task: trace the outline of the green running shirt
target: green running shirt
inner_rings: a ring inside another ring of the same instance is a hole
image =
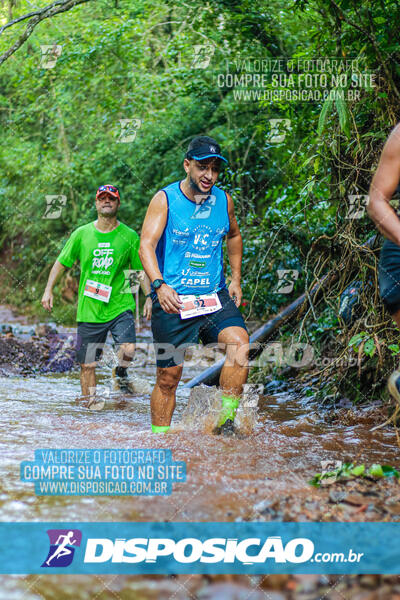
[[[57,259],[64,266],[71,267],[78,258],[80,262],[81,273],[79,285],[77,321],[94,323],[110,321],[126,310],[135,310],[135,302],[127,281],[125,271],[143,269],[138,253],[140,239],[136,232],[121,222],[113,231],[105,233],[98,231],[93,222],[75,229],[71,235]],[[113,287],[108,303],[84,295],[85,286],[87,279]]]

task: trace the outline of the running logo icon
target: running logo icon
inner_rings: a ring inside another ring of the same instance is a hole
[[[75,548],[80,546],[82,539],[82,531],[75,529],[51,529],[46,531],[49,537],[50,545],[49,551],[47,556],[41,567],[66,567],[71,564],[74,556]]]

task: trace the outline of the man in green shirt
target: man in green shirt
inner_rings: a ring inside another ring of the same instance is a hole
[[[79,259],[81,271],[78,296],[77,327],[77,359],[81,366],[81,380],[82,396],[88,398],[88,408],[96,405],[95,395],[96,387],[95,367],[102,354],[102,350],[109,330],[119,348],[118,353],[119,365],[112,374],[116,379],[117,387],[131,391],[130,383],[127,377],[127,367],[134,354],[136,341],[134,317],[135,301],[127,283],[132,270],[142,270],[141,285],[144,294],[149,296],[150,286],[148,278],[145,274],[138,253],[140,240],[136,232],[116,219],[120,204],[119,190],[113,185],[103,185],[97,190],[96,203],[98,219],[73,231],[51,270],[42,300],[42,304],[45,309],[51,311],[53,304],[53,286],[61,273]],[[152,303],[151,298],[147,296],[143,313],[147,319],[151,319]]]

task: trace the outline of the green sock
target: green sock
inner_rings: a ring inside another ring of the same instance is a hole
[[[170,426],[157,426],[152,424],[152,432],[155,433],[166,433],[170,428]]]
[[[226,395],[222,395],[222,407],[219,421],[217,426],[222,426],[226,421],[228,419],[234,421],[236,415],[236,411],[239,405],[239,399],[235,397]]]

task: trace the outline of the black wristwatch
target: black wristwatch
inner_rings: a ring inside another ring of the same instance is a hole
[[[162,279],[155,279],[152,283],[153,286],[155,290],[157,290],[166,282]]]

